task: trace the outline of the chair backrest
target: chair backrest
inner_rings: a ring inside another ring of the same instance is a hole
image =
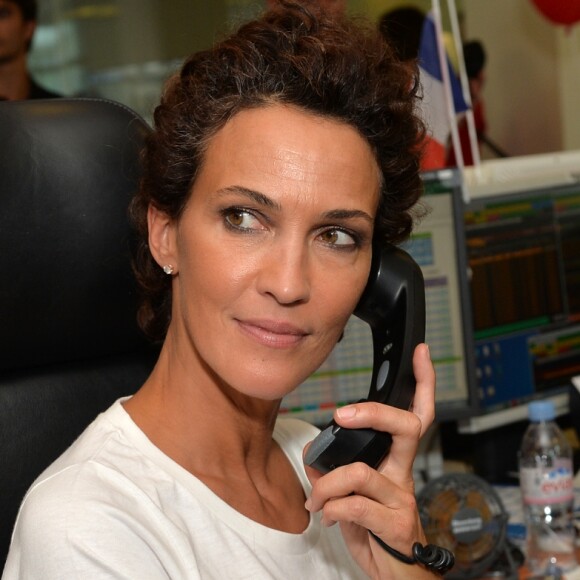
[[[40,472],[68,447],[97,414],[119,397],[131,394],[143,383],[157,355],[138,330],[135,319],[136,295],[130,264],[131,231],[126,211],[139,179],[139,155],[149,128],[141,118],[119,103],[94,99],[57,99],[0,103],[0,541],[0,570],[4,565],[15,517],[24,493]]]

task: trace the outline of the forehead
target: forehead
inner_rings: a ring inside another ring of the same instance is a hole
[[[324,172],[328,168],[359,173],[371,172],[378,180],[379,170],[371,146],[355,127],[343,122],[314,114],[292,106],[276,104],[262,107],[242,110],[229,120],[210,140],[206,154],[215,158],[211,153],[218,149],[220,156],[226,150],[231,150],[229,154],[242,161],[247,160],[250,155],[276,165],[271,169],[282,169],[282,165],[292,166],[300,162],[304,167]]]
[[[324,148],[335,156],[344,159],[357,154],[368,155],[374,159],[374,154],[369,143],[356,127],[340,120],[318,114],[295,106],[275,103],[241,110],[226,122],[209,140],[207,149],[211,148],[213,142],[219,142],[223,145],[233,140],[248,141],[252,149],[260,147],[279,147],[283,144],[294,149],[297,155],[312,149]],[[350,144],[350,149],[340,144],[345,141]],[[312,140],[305,139],[305,131]]]
[[[287,186],[325,190],[330,188],[371,191],[378,196],[380,173],[373,151],[364,137],[353,127],[345,123],[307,112],[292,106],[276,104],[242,111],[229,120],[209,141],[200,174],[209,173],[222,181],[234,179],[266,181],[278,190],[283,189]]]

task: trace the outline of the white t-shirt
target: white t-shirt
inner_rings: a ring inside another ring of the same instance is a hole
[[[340,580],[366,577],[349,555],[338,526],[327,528],[320,525],[318,515],[312,516],[308,527],[301,535],[274,530],[253,521],[233,509],[200,481],[153,445],[118,402],[96,419],[69,449],[36,480],[22,503],[2,580],[106,579],[273,579],[309,578]],[[279,419],[273,436],[289,458],[307,495],[311,490],[302,466],[302,448],[318,432],[312,425],[292,419]]]

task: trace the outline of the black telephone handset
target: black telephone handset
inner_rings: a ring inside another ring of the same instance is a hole
[[[371,326],[374,352],[372,379],[367,400],[380,402],[403,409],[409,409],[415,392],[415,380],[412,367],[412,360],[415,347],[425,339],[425,296],[423,276],[419,266],[406,252],[392,245],[385,245],[373,252],[370,277],[354,314]],[[361,461],[376,469],[389,450],[393,439],[390,434],[369,429],[345,429],[332,421],[312,442],[305,457],[305,463],[325,473],[339,466]]]

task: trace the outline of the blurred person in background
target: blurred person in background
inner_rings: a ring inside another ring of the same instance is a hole
[[[16,100],[54,98],[62,96],[40,86],[31,76],[28,69],[28,54],[31,47],[37,19],[37,4],[35,0],[0,0],[0,100]]]
[[[482,94],[486,79],[485,73],[486,53],[482,43],[476,39],[463,43],[463,52],[466,72],[468,81],[478,145],[481,149],[481,144],[486,141],[487,122]],[[458,125],[458,130],[464,164],[468,166],[474,164],[466,118],[462,118]],[[457,165],[454,148],[451,144],[446,165],[453,167]],[[505,156],[504,154],[496,153],[500,156]]]

